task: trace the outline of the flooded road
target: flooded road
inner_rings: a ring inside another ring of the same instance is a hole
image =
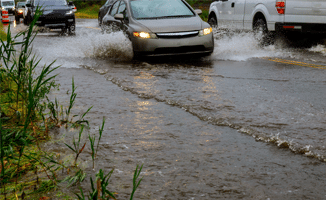
[[[115,168],[110,187],[112,191],[118,192],[117,199],[127,199],[132,187],[132,174],[136,164],[144,163],[144,179],[134,199],[326,199],[326,193],[324,189],[326,185],[325,165],[326,153],[325,77],[326,61],[325,57],[326,47],[322,44],[307,48],[289,48],[281,42],[262,48],[250,33],[225,33],[221,30],[216,30],[215,51],[212,56],[201,59],[182,58],[139,61],[132,61],[131,43],[121,33],[101,34],[95,20],[78,22],[75,37],[60,36],[56,33],[42,33],[34,40],[34,51],[43,58],[42,63],[49,63],[56,59],[56,65],[62,65],[59,71],[58,81],[61,85],[61,90],[55,93],[64,103],[66,94],[71,87],[71,77],[74,76],[78,97],[76,104],[77,110],[85,110],[92,105],[94,106],[88,116],[94,134],[105,116],[107,124],[101,143],[96,170],[103,169],[107,172],[111,169]],[[50,149],[64,154],[68,153],[67,147],[59,143],[48,145]],[[91,159],[87,155],[88,148],[83,158],[87,172],[91,173]],[[91,187],[88,179],[83,184],[84,189]],[[66,133],[67,140],[71,137]]]

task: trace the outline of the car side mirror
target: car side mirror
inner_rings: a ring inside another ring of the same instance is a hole
[[[27,2],[26,7],[31,7],[31,5],[32,4],[28,3]]]
[[[200,9],[196,9],[195,12],[196,14],[201,15],[202,14],[202,10]]]
[[[24,8],[25,8],[25,5],[21,6]]]
[[[74,5],[72,1],[69,1],[68,5],[71,6],[73,6]]]
[[[117,14],[113,17],[117,20],[123,20],[124,18],[123,14]]]

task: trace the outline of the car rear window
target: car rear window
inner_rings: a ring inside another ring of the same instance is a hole
[[[132,13],[134,18],[139,19],[165,18],[174,17],[188,17],[196,15],[190,10],[190,9],[183,1],[179,0],[131,0],[130,3]]]

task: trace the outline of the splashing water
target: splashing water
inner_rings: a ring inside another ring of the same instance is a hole
[[[321,54],[326,55],[326,49],[325,45],[319,44],[316,46],[312,47],[309,49],[308,50],[312,52],[319,53],[323,53]]]
[[[212,56],[213,59],[223,60],[244,61],[252,58],[267,57],[275,57],[283,55],[283,53],[280,49],[276,49],[274,45],[264,46],[260,45],[259,39],[255,38],[254,34],[251,32],[231,32],[224,29],[216,29],[214,32],[215,42],[215,46],[214,53]]]
[[[34,50],[41,59],[43,64],[49,63],[56,59],[56,65],[61,65],[62,67],[73,68],[78,68],[84,64],[85,60],[94,59],[107,59],[115,61],[127,61],[131,60],[133,55],[131,42],[128,39],[122,32],[116,32],[107,34],[103,34],[97,31],[90,31],[90,29],[82,29],[77,31],[77,35],[73,37],[67,36],[58,36],[58,34],[50,35],[54,33],[40,33],[36,38],[36,42],[43,45],[38,45]]]
[[[133,56],[132,47],[132,45],[129,39],[121,32],[114,32],[116,33],[103,34],[99,37],[96,38],[96,40],[93,40],[93,46],[91,52],[90,50],[90,55],[86,54],[91,57],[98,58],[104,58],[121,60],[125,61],[127,60],[131,60]]]
[[[61,37],[57,34],[51,35],[51,33],[40,33],[36,40],[40,41],[42,46],[38,45],[37,49],[34,49],[45,62],[49,63],[56,59],[58,59],[56,63],[68,68],[79,68],[80,66],[85,64],[85,60],[89,60],[94,59],[108,60],[121,62],[128,62],[132,60],[133,55],[131,41],[121,32],[115,32],[107,34],[102,34],[95,26],[78,29],[76,37]],[[280,42],[276,41],[273,45],[264,46],[260,45],[260,40],[256,38],[252,32],[234,32],[221,28],[214,29],[215,45],[214,53],[206,59],[211,60],[220,60],[243,61],[254,58],[269,57],[294,58],[294,59],[298,58],[306,60],[320,61],[325,62],[325,58],[319,58],[318,55],[322,54],[326,54],[325,45],[318,45],[309,49],[295,49],[286,47],[285,42]],[[312,54],[317,54],[317,57]]]

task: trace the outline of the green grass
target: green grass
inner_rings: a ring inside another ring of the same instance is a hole
[[[2,41],[6,40],[7,35],[5,31],[4,30],[3,25],[0,21],[0,40]]]
[[[101,6],[99,5],[93,4],[95,5],[88,6],[84,8],[80,8],[80,10],[77,6],[77,12],[75,14],[76,18],[84,18],[97,19],[98,17],[98,13]]]

